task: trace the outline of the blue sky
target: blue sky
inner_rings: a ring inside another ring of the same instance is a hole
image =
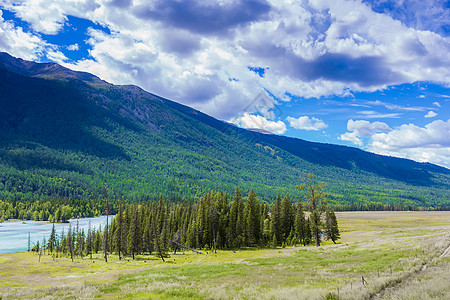
[[[0,50],[21,58],[41,62],[53,61],[73,69],[90,72],[113,84],[137,84],[148,91],[193,107],[220,119],[248,128],[260,128],[275,133],[315,141],[352,146],[380,154],[403,157],[450,167],[450,1],[411,0],[407,1],[377,0],[315,0],[295,1],[279,0],[221,1],[185,0],[81,0],[77,1],[55,0],[14,1],[3,0],[0,4]]]

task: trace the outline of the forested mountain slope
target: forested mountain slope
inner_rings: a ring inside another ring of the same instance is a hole
[[[212,188],[232,191],[237,186],[245,190],[252,188],[266,201],[273,201],[277,193],[283,194],[289,192],[294,197],[299,196],[293,185],[300,184],[300,176],[312,172],[328,184],[332,204],[375,202],[430,207],[450,206],[450,170],[434,165],[377,155],[354,148],[334,145],[315,143],[288,137],[260,133],[239,128],[172,101],[150,94],[135,86],[117,86],[109,84],[90,74],[72,71],[56,64],[39,64],[14,58],[5,53],[0,53],[0,199],[51,199],[65,197],[73,199],[96,199],[103,196],[106,185],[112,198],[122,197],[135,200],[152,198],[162,193],[173,199],[193,199]]]

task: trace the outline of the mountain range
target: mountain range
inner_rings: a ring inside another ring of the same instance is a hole
[[[123,197],[133,200],[156,197],[161,193],[175,200],[195,199],[210,189],[233,191],[238,186],[244,191],[253,188],[259,197],[270,202],[279,194],[289,194],[296,199],[301,193],[294,188],[307,173],[314,173],[320,181],[326,181],[331,203],[335,205],[364,204],[379,204],[412,205],[427,208],[450,207],[450,170],[433,164],[379,155],[351,147],[311,142],[300,139],[271,134],[257,129],[247,130],[214,118],[194,109],[152,94],[132,85],[112,85],[89,73],[73,71],[54,63],[37,63],[15,58],[6,53],[0,53],[0,199],[33,200],[66,197],[76,199],[95,199],[103,196],[106,187],[113,197]]]

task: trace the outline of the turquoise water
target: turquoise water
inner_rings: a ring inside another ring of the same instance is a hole
[[[51,223],[40,221],[19,221],[15,222],[8,222],[0,223],[0,254],[21,252],[28,250],[28,234],[30,234],[31,247],[38,241],[42,242],[44,238],[48,241],[53,224]],[[89,225],[89,219],[91,222],[91,228],[95,228],[98,229],[101,225],[103,229],[106,224],[106,216],[99,216],[101,217],[89,218],[73,219],[69,220],[73,230],[75,230],[78,222],[79,230],[83,229],[87,232]],[[69,228],[69,223],[55,223],[55,229],[58,236],[60,236],[63,230],[66,235]],[[112,216],[109,217],[109,223],[112,220]]]

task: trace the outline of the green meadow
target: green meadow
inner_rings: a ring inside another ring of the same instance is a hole
[[[56,257],[46,254],[40,258],[36,253],[21,253],[0,255],[0,298],[5,299],[88,299],[92,298],[105,299],[123,298],[128,299],[450,299],[450,253],[445,251],[450,245],[450,212],[336,212],[341,232],[341,239],[336,245],[328,242],[321,246],[290,246],[276,249],[244,249],[233,251],[218,251],[214,253],[205,248],[206,256],[189,252],[178,252],[163,262],[155,256],[138,256],[135,261],[128,257],[119,261],[115,255],[109,256],[107,264],[99,254],[91,258],[76,258],[73,263],[68,257]]]

